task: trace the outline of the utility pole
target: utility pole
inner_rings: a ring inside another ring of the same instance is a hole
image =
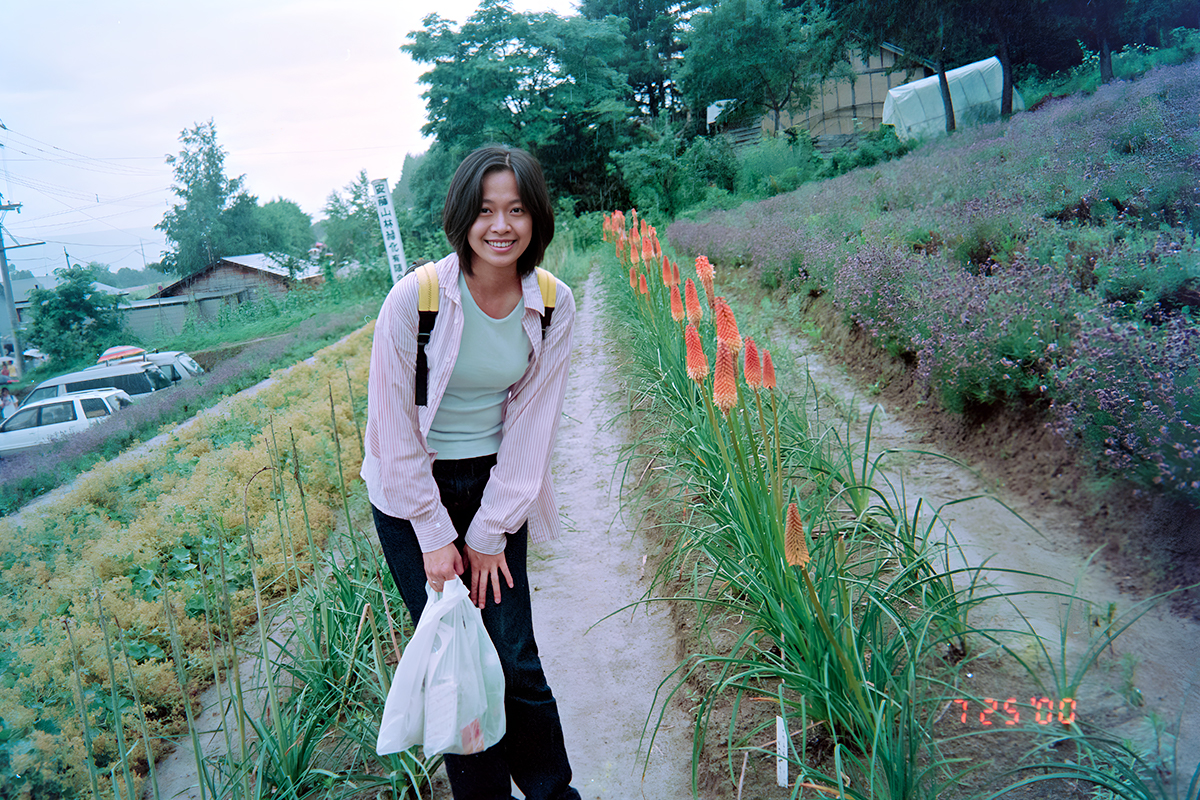
[[[18,328],[19,322],[15,308],[15,299],[13,285],[10,275],[6,252],[6,249],[14,249],[21,247],[44,244],[44,242],[29,243],[6,248],[3,236],[3,230],[0,226],[0,276],[4,281],[6,304],[11,327],[14,350],[14,356],[18,377],[23,377],[25,370],[23,351],[20,341]],[[16,203],[0,203],[0,212],[15,210],[19,212],[22,204]]]

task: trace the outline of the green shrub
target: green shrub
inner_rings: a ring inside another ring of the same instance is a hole
[[[803,183],[815,178],[819,172],[821,160],[808,136],[789,136],[782,138],[770,138],[741,151],[738,156],[739,171],[737,185],[738,193],[747,197],[767,197],[794,190]]]

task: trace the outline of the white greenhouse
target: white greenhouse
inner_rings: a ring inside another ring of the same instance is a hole
[[[896,134],[901,138],[915,138],[939,135],[945,131],[945,115],[938,76],[934,75],[889,89],[883,107],[882,124],[894,126]],[[998,118],[1000,109],[1003,80],[1002,67],[998,58],[994,57],[946,71],[956,123],[960,125],[980,120]],[[1025,105],[1018,91],[1013,88],[1013,111],[1024,111]]]

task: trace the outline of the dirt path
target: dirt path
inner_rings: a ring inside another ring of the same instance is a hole
[[[1059,656],[1062,625],[1067,624],[1067,662],[1072,671],[1079,663],[1091,637],[1101,630],[1111,602],[1119,617],[1145,599],[1119,590],[1120,578],[1096,560],[1085,568],[1090,553],[1080,535],[1080,523],[1060,508],[1035,507],[1002,491],[994,494],[1029,524],[993,500],[980,499],[947,507],[942,515],[962,551],[952,566],[988,564],[987,583],[1007,591],[1049,590],[1066,592],[1079,579],[1079,595],[1091,601],[1091,606],[1076,603],[1068,620],[1066,599],[1026,593],[1011,603],[992,600],[975,611],[970,622],[979,628],[1026,630],[1031,626],[1049,642],[1052,657]],[[1112,735],[1154,747],[1155,733],[1143,712],[1154,710],[1170,728],[1180,722],[1177,777],[1186,783],[1200,760],[1200,660],[1200,624],[1171,613],[1164,604],[1151,610],[1117,639],[1115,648],[1101,655],[1078,696],[1079,714],[1109,721]],[[874,409],[870,451],[875,455],[888,449],[939,451],[922,433],[907,426],[893,410],[879,404],[841,368],[822,355],[800,331],[777,324],[772,335],[774,345],[788,344],[796,377],[808,373],[818,390],[810,398],[810,410],[818,399],[824,421],[845,428],[848,419],[853,439],[863,441],[867,420]],[[918,497],[928,505],[924,515],[948,502],[988,492],[988,488],[968,470],[940,457],[906,454],[891,455],[884,461],[889,482],[903,487],[911,512]],[[988,690],[1021,696],[1023,675],[1010,667],[1011,693],[994,681]],[[1144,709],[1131,704],[1135,687],[1145,701]],[[1015,573],[1033,573],[1067,581],[1063,584]],[[963,676],[968,685],[976,674],[967,671]],[[1033,649],[1023,648],[1023,656],[1034,657]]]
[[[548,679],[559,701],[567,745],[582,798],[670,800],[690,798],[691,723],[679,710],[669,709],[643,775],[644,755],[638,746],[658,685],[676,665],[675,627],[665,606],[653,604],[607,616],[642,597],[650,577],[643,574],[643,557],[651,550],[640,533],[633,531],[620,514],[619,475],[614,473],[620,432],[603,428],[621,406],[614,371],[618,345],[605,335],[603,288],[594,269],[578,303],[571,376],[557,443],[553,472],[566,531],[562,540],[531,551],[530,576],[537,637]]]

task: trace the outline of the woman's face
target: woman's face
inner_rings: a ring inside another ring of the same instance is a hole
[[[472,270],[491,269],[516,271],[518,260],[532,240],[533,225],[532,219],[523,206],[515,175],[510,169],[490,171],[483,179],[481,208],[468,233],[468,243],[473,253]]]

